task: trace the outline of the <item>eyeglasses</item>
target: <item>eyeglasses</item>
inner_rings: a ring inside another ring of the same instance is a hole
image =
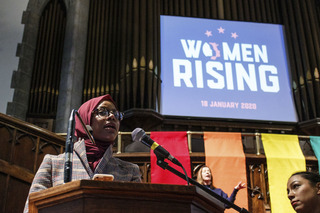
[[[120,121],[123,120],[124,114],[124,113],[118,111],[114,111],[106,109],[96,109],[92,111],[98,114],[97,115],[103,118],[108,118],[111,114],[115,116],[116,119]]]

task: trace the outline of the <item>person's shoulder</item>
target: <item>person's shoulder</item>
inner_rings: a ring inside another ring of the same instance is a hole
[[[61,158],[65,156],[65,153],[62,153],[58,154],[46,154],[44,158],[49,158],[54,159]]]
[[[58,155],[50,154],[46,154],[43,159],[40,166],[38,171],[42,172],[46,172],[54,167],[56,167],[56,165],[63,165],[65,159],[64,154],[56,154]]]
[[[65,153],[60,153],[62,154],[55,154],[57,155],[53,154],[46,154],[44,157],[43,162],[54,161],[66,160],[65,159]]]

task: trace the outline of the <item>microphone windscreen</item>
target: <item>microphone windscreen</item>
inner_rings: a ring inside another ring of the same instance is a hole
[[[144,130],[140,128],[137,128],[133,130],[132,133],[132,140],[135,142],[140,142],[142,138],[145,134],[145,131]]]

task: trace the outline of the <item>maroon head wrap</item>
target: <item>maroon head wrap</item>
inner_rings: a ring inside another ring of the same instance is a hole
[[[106,150],[109,146],[111,144],[101,141],[95,140],[96,144],[92,144],[91,141],[87,135],[81,124],[79,119],[76,116],[75,134],[78,139],[81,138],[85,140],[86,150],[88,161],[91,168],[94,172],[96,166],[97,166]],[[112,98],[109,94],[106,95],[97,97],[89,100],[80,106],[78,112],[83,121],[85,125],[90,125],[91,127],[91,121],[92,111],[103,101],[109,101],[113,103],[116,107],[116,104]]]
[[[116,104],[112,98],[108,93],[107,95],[101,96],[94,98],[93,98],[82,104],[78,110],[78,112],[83,121],[85,125],[90,125],[91,127],[91,118],[92,112],[101,102],[105,100],[110,101],[116,106]],[[76,136],[78,139],[81,138],[88,138],[88,137],[80,122],[78,118],[76,116],[76,121],[75,130]]]

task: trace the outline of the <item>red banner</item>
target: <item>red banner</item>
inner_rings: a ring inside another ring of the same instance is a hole
[[[191,171],[190,158],[187,140],[187,132],[151,132],[150,137],[164,148],[182,164],[186,171],[188,176],[191,178]],[[151,169],[151,183],[173,184],[186,185],[187,183],[186,181],[167,170],[163,169],[157,165],[157,158],[152,149],[150,153]],[[169,163],[169,165],[180,172],[184,174],[184,172],[181,167],[177,166],[168,160],[164,160]]]

